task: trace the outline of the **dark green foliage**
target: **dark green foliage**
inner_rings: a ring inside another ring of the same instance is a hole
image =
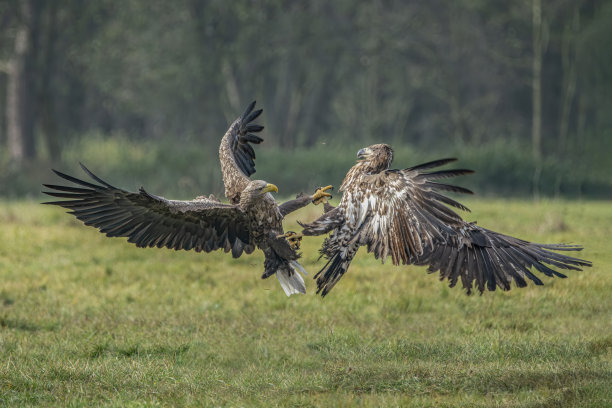
[[[427,158],[458,156],[464,166],[477,170],[468,185],[479,193],[529,195],[534,191],[534,174],[541,172],[538,184],[541,195],[609,196],[612,144],[612,56],[610,20],[612,5],[604,0],[543,3],[542,14],[545,26],[542,71],[542,164],[531,159],[532,28],[530,2],[495,3],[469,0],[448,3],[407,1],[367,2],[313,0],[308,2],[262,1],[139,0],[126,2],[103,0],[92,2],[19,0],[14,4],[32,4],[34,14],[29,68],[33,104],[27,119],[36,132],[36,161],[18,163],[7,147],[7,74],[0,78],[0,195],[30,196],[45,167],[55,166],[69,170],[80,160],[104,176],[116,176],[115,180],[146,184],[153,191],[170,191],[188,196],[222,188],[214,162],[220,137],[249,101],[256,99],[262,108],[263,145],[256,147],[258,173],[271,173],[284,191],[293,192],[339,179],[353,159],[355,149],[381,141],[414,156],[398,165],[408,166]],[[0,60],[2,68],[13,58],[16,28],[25,21],[19,8],[8,3],[0,3]],[[74,155],[116,135],[124,135],[114,150],[90,152],[102,165]],[[307,180],[296,186],[296,175]],[[273,156],[277,162],[261,164]]]
[[[40,196],[41,184],[57,182],[49,167],[54,167],[70,174],[80,174],[79,161],[111,184],[135,192],[142,185],[151,193],[174,199],[190,199],[202,194],[214,193],[218,198],[223,198],[223,187],[217,154],[218,140],[207,143],[195,142],[187,149],[179,145],[153,141],[144,144],[124,137],[105,137],[93,135],[67,147],[63,153],[61,162],[53,164],[43,161],[18,169],[8,169],[0,175],[0,196]],[[393,168],[404,168],[429,160],[451,155],[458,157],[457,167],[472,169],[475,173],[456,178],[454,184],[469,188],[478,196],[495,195],[527,197],[532,194],[532,181],[535,165],[529,153],[523,150],[520,144],[500,141],[472,148],[418,149],[400,145],[396,147]],[[267,180],[276,184],[282,197],[290,197],[299,192],[312,193],[319,186],[330,184],[338,187],[349,168],[355,163],[357,152],[363,145],[336,146],[320,145],[313,148],[288,151],[266,145],[267,141],[257,147],[256,172],[253,177]],[[608,164],[594,160],[587,166],[575,166],[569,162],[560,162],[551,158],[543,161],[540,185],[542,194],[553,197],[559,196],[608,198],[612,196],[612,180],[604,170]],[[334,194],[339,197],[337,189]]]

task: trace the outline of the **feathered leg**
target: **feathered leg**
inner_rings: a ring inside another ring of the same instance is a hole
[[[346,272],[359,247],[358,243],[354,242],[341,250],[336,252],[328,261],[326,265],[316,274],[314,278],[317,279],[317,293],[324,297],[335,285]]]
[[[330,206],[326,201],[333,196],[326,191],[334,188],[330,185],[325,187],[321,187],[315,191],[313,195],[298,194],[295,199],[283,203],[279,205],[279,209],[283,217],[312,203],[312,204],[317,205],[324,202],[324,211],[327,212]]]
[[[340,226],[344,223],[344,219],[338,207],[336,207],[326,212],[320,217],[316,220],[311,223],[303,224],[305,223],[298,222],[303,229],[302,234],[308,236],[313,236],[325,234]]]

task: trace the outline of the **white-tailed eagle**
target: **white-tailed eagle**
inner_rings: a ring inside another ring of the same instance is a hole
[[[300,256],[296,251],[301,235],[283,232],[282,221],[285,215],[309,204],[322,202],[331,195],[325,191],[332,187],[319,188],[314,195],[304,195],[278,206],[270,192],[278,190],[276,186],[261,180],[253,180],[249,178],[255,171],[254,161],[255,153],[250,144],[259,144],[264,140],[255,134],[263,130],[263,126],[252,123],[261,113],[261,109],[253,111],[256,102],[252,102],[241,117],[234,121],[222,139],[219,152],[226,196],[230,203],[222,203],[212,196],[208,197],[201,196],[191,201],[174,201],[150,194],[142,188],[136,193],[117,188],[99,178],[82,165],[83,169],[97,184],[82,180],[54,170],[57,175],[75,184],[71,186],[44,184],[53,191],[43,191],[48,195],[64,199],[45,203],[64,207],[87,225],[95,227],[110,237],[127,237],[128,241],[140,247],[151,247],[190,250],[209,252],[219,249],[230,252],[235,259],[244,253],[251,254],[257,246],[264,252],[265,256],[263,279],[275,274],[286,294],[306,293],[304,282],[299,272],[305,272],[297,261]]]
[[[497,287],[508,291],[513,280],[518,287],[524,287],[528,278],[539,286],[543,282],[532,272],[532,268],[549,276],[566,277],[553,268],[575,270],[591,266],[591,262],[551,251],[579,251],[583,248],[577,245],[533,243],[478,227],[475,222],[466,222],[448,206],[468,211],[467,207],[440,193],[446,191],[472,194],[467,189],[437,182],[437,180],[473,172],[465,169],[430,171],[456,159],[443,159],[400,170],[389,169],[394,151],[386,144],[376,144],[358,151],[359,161],[348,172],[340,188],[343,194],[338,207],[327,206],[325,214],[311,224],[303,224],[303,235],[318,235],[331,233],[324,242],[320,253],[329,260],[317,276],[317,292],[324,296],[330,291],[347,270],[359,247],[364,245],[378,260],[390,256],[394,265],[404,264],[427,265],[430,273],[440,271],[441,280],[448,279],[452,288],[460,280],[469,295],[474,284],[481,293],[486,289],[493,291]]]

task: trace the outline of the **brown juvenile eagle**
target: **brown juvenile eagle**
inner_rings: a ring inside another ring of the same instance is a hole
[[[586,266],[591,266],[591,262],[550,251],[581,251],[582,247],[575,245],[533,243],[491,231],[465,221],[448,206],[470,211],[465,206],[439,192],[448,191],[472,194],[468,189],[436,182],[440,179],[471,173],[473,171],[461,169],[436,171],[429,171],[457,159],[443,159],[400,170],[389,170],[394,155],[391,147],[384,144],[376,144],[358,151],[359,161],[348,172],[340,188],[343,193],[339,207],[327,206],[326,213],[312,223],[303,225],[303,235],[319,235],[332,232],[324,242],[321,252],[329,261],[316,276],[318,292],[325,297],[347,270],[359,247],[365,245],[374,256],[383,260],[390,255],[394,264],[428,265],[430,274],[439,270],[441,280],[448,279],[452,288],[460,280],[469,295],[474,283],[479,291],[500,289],[509,290],[512,280],[519,287],[526,287],[526,277],[539,286],[543,282],[529,270],[534,268],[548,276],[566,277],[545,264],[562,269],[579,270]]]
[[[249,178],[255,171],[255,152],[249,143],[260,144],[264,139],[254,134],[262,130],[263,126],[252,123],[261,113],[261,109],[253,111],[256,102],[252,102],[241,117],[234,121],[222,139],[219,154],[225,187],[225,194],[231,204],[225,204],[211,196],[207,198],[202,196],[190,201],[174,201],[150,194],[141,187],[137,194],[112,186],[95,175],[82,165],[83,170],[99,184],[90,183],[54,170],[55,174],[79,186],[43,185],[55,191],[43,191],[49,195],[67,200],[44,203],[65,207],[86,225],[94,226],[110,237],[127,237],[128,241],[140,247],[161,247],[208,252],[219,249],[230,252],[235,259],[243,253],[251,254],[257,245],[264,253],[265,257],[263,279],[275,274],[286,294],[306,293],[304,282],[299,272],[305,272],[298,262],[299,255],[296,251],[300,236],[294,233],[284,233],[282,223],[284,216],[312,202],[316,204],[331,196],[327,191],[331,186],[318,189],[314,195],[304,195],[278,206],[270,192],[278,190],[276,186],[261,180],[253,180]]]

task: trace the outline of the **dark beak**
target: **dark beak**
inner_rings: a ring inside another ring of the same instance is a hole
[[[363,159],[364,158],[366,154],[366,150],[362,148],[358,151],[357,156],[359,159]]]

